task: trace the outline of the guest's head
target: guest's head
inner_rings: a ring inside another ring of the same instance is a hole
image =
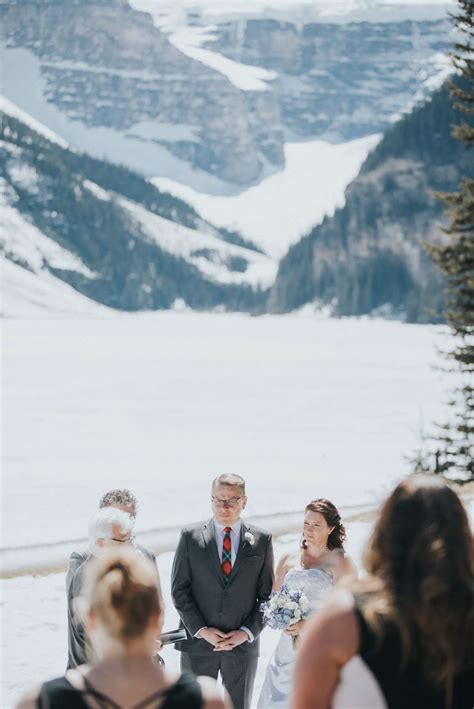
[[[99,508],[113,507],[121,510],[125,512],[133,519],[135,519],[137,514],[138,504],[136,497],[129,489],[112,489],[105,493],[101,498],[99,504]]]
[[[212,507],[215,519],[218,523],[226,526],[230,526],[238,521],[247,503],[247,497],[245,493],[245,481],[241,476],[234,474],[222,474],[213,480],[211,493]]]
[[[109,547],[127,545],[132,542],[133,521],[127,513],[114,507],[103,507],[96,512],[92,518],[89,525],[89,539],[90,547],[97,552]]]
[[[333,503],[328,500],[323,498],[312,500],[305,508],[303,538],[303,546],[310,553],[319,554],[325,550],[343,549],[343,544],[346,534],[339,512]]]
[[[110,549],[102,556],[94,561],[86,571],[84,590],[84,599],[87,610],[87,630],[95,652],[100,658],[111,652],[116,654],[142,651],[147,654],[153,655],[155,637],[161,632],[163,616],[163,603],[156,570],[151,562],[142,555],[126,549]]]
[[[399,484],[383,505],[365,555],[365,566],[370,576],[365,585],[368,590],[366,612],[368,620],[377,628],[382,618],[391,617],[399,626],[405,642],[405,654],[409,655],[413,648],[421,646],[426,676],[438,683],[448,680],[462,667],[463,657],[467,660],[468,648],[465,640],[474,636],[473,597],[472,591],[473,571],[472,538],[466,513],[456,493],[439,479],[431,476],[418,475],[407,479]]]

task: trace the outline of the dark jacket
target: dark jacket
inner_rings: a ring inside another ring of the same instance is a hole
[[[67,669],[74,668],[79,665],[84,664],[87,660],[87,639],[84,626],[76,611],[75,600],[81,595],[85,570],[92,557],[90,550],[78,550],[71,553],[66,580],[68,635],[68,658]],[[138,545],[134,545],[136,549],[141,552],[156,565],[156,557],[152,552]]]
[[[176,644],[176,648],[184,652],[209,655],[213,653],[213,647],[207,641],[193,637],[204,626],[215,627],[226,632],[245,626],[253,633],[256,641],[243,643],[231,651],[234,655],[259,656],[259,635],[263,627],[260,605],[270,596],[273,582],[273,552],[271,536],[268,532],[242,522],[240,544],[231,574],[226,584],[222,571],[216,544],[214,523],[211,521],[183,529],[175,555],[172,572],[172,595],[175,607],[188,634],[188,640]],[[253,535],[253,544],[244,538],[246,533]]]

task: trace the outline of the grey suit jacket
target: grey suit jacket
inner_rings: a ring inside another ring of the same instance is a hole
[[[85,663],[87,660],[87,639],[85,629],[81,621],[77,616],[74,605],[74,600],[81,595],[84,573],[88,563],[91,558],[91,554],[89,550],[79,550],[71,553],[66,580],[68,635],[68,661],[67,668],[73,668]],[[156,565],[156,559],[154,553],[138,545],[134,547],[140,551]]]
[[[240,545],[230,577],[226,583],[222,572],[216,543],[214,522],[210,521],[186,528],[182,532],[174,559],[172,574],[172,595],[175,607],[188,634],[188,640],[176,644],[176,648],[184,652],[208,655],[214,653],[213,648],[207,641],[193,637],[204,626],[215,627],[226,632],[245,626],[254,634],[255,642],[243,643],[230,652],[234,655],[259,656],[259,635],[263,626],[260,604],[270,596],[273,582],[273,550],[271,536],[268,532],[242,522]],[[254,536],[254,545],[250,544],[244,537],[248,531]]]

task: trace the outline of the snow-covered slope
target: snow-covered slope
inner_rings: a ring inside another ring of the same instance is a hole
[[[376,135],[336,145],[323,141],[289,143],[285,144],[285,169],[268,177],[259,184],[237,195],[229,196],[216,196],[197,191],[188,186],[166,178],[151,179],[159,188],[177,195],[193,205],[202,216],[216,224],[237,230],[275,258],[281,258],[290,246],[316,224],[320,223],[325,215],[329,215],[344,202],[344,191],[349,183],[357,174],[370,149],[378,142],[380,136]]]
[[[34,273],[38,273],[44,269],[72,271],[93,279],[95,274],[74,254],[60,245],[53,239],[44,234],[32,224],[16,209],[8,204],[0,205],[0,249],[6,257],[12,261],[22,264]],[[23,170],[17,169],[17,177],[22,180],[24,187],[30,176],[28,170],[25,165]]]
[[[258,289],[270,287],[276,272],[276,261],[257,250],[237,234],[214,227],[185,202],[160,190],[145,179],[123,168],[90,158],[70,150],[44,127],[8,101],[3,101],[2,172],[0,214],[1,219],[0,252],[17,266],[6,282],[5,290],[14,289],[14,299],[30,285],[36,301],[38,289],[43,295],[41,303],[53,302],[55,293],[68,292],[72,286],[85,296],[108,306],[128,310],[153,309],[172,306],[176,299],[196,308],[228,307],[232,308],[255,307],[261,297]],[[58,278],[69,283],[69,288],[57,289]],[[39,279],[38,287],[34,286],[35,274]]]
[[[151,213],[140,205],[123,198],[117,198],[117,202],[141,225],[145,233],[164,250],[193,264],[204,276],[221,283],[245,284],[266,288],[272,284],[276,274],[277,262],[264,254],[224,242],[212,235],[188,228]]]
[[[55,277],[45,269],[33,272],[5,258],[0,257],[1,291],[0,314],[5,317],[17,318],[81,316],[94,317],[105,316],[109,317],[116,312],[99,304],[83,295],[63,281]]]

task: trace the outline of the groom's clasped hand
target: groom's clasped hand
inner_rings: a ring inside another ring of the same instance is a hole
[[[226,633],[216,628],[206,628],[201,631],[200,636],[212,645],[214,646],[214,651],[219,652],[231,650],[238,645],[248,641],[248,635],[243,631],[237,630]]]

